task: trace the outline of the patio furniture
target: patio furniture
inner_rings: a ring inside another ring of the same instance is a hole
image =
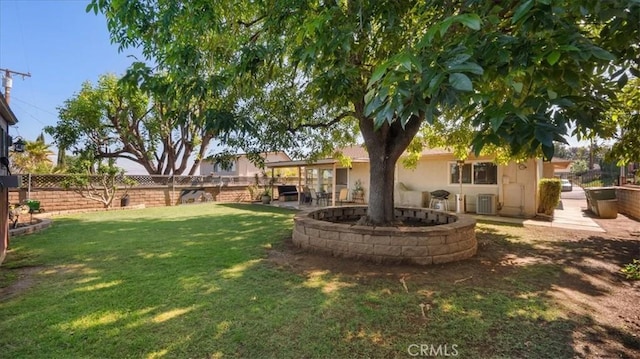
[[[415,190],[408,188],[403,182],[399,182],[396,186],[398,202],[398,204],[402,206],[421,207],[425,207],[429,201],[430,195],[428,191],[423,191]]]
[[[341,205],[344,203],[352,203],[356,202],[352,199],[349,199],[349,189],[345,188],[344,188],[340,190],[338,200],[339,204]]]
[[[321,205],[323,202],[325,206],[326,206],[328,202],[326,193],[323,192],[319,193],[314,190],[316,189],[311,188],[310,191],[311,201],[312,205],[315,200],[316,205]]]

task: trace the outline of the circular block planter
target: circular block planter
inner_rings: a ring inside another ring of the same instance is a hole
[[[477,252],[477,241],[475,235],[476,220],[468,215],[456,214],[423,208],[395,208],[396,219],[405,221],[418,222],[415,226],[385,227],[362,226],[354,224],[358,219],[367,213],[367,206],[346,206],[344,207],[330,207],[296,215],[292,239],[295,246],[305,249],[341,257],[369,260],[379,263],[407,263],[423,265],[444,263],[471,258]]]

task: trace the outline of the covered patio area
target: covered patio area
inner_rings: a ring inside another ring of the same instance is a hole
[[[361,184],[363,178],[367,178],[368,172],[365,166],[369,161],[365,151],[357,148],[353,153],[343,153],[344,157],[340,158],[328,158],[311,161],[305,160],[270,162],[265,165],[270,170],[289,168],[297,168],[298,176],[298,201],[274,201],[274,205],[297,208],[314,207],[318,208],[316,204],[327,206],[335,206],[340,204],[340,191],[346,189],[347,195],[346,201],[354,202],[353,191],[358,180]],[[305,188],[314,191],[320,200],[314,200],[312,204],[304,199]]]

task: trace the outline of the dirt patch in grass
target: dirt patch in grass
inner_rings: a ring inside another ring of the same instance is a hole
[[[10,283],[8,286],[0,288],[0,302],[6,301],[22,293],[33,286],[35,282],[35,274],[43,269],[43,267],[23,267],[19,268],[15,268],[2,272],[2,275],[8,280],[2,280],[1,282]]]
[[[640,355],[640,281],[628,281],[620,274],[620,267],[640,256],[640,237],[636,235],[637,222],[630,219],[628,223],[603,225],[609,232],[605,234],[543,227],[520,227],[503,225],[479,224],[477,234],[479,246],[477,255],[469,260],[441,265],[423,266],[381,265],[320,255],[299,250],[289,241],[269,251],[269,261],[275,266],[309,276],[316,272],[332,273],[359,283],[385,278],[394,280],[402,291],[423,293],[427,308],[438,305],[432,298],[434,290],[445,296],[463,288],[473,291],[505,293],[515,303],[527,296],[542,298],[552,312],[564,319],[565,326],[545,327],[548,323],[536,324],[535,320],[524,324],[534,326],[534,331],[558,331],[559,338],[566,337],[571,343],[572,351],[566,356],[583,358],[600,357],[632,358]],[[511,355],[528,355],[528,347],[535,344],[524,342],[521,353],[515,348],[508,351]],[[490,347],[485,353],[488,357],[499,356],[505,352]],[[500,332],[509,329],[498,329],[497,335],[506,335]],[[525,312],[528,308],[515,308]]]

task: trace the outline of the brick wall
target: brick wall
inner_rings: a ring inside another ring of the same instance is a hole
[[[103,204],[99,202],[87,199],[72,191],[61,189],[31,189],[30,199],[36,200],[40,201],[40,206],[47,212],[64,211],[78,209],[98,209],[103,208]],[[153,188],[135,188],[128,191],[130,206],[143,204],[147,207],[171,206],[180,204],[180,195],[183,188],[151,187]],[[197,187],[213,195],[214,201],[223,202],[242,202],[249,201],[250,196],[246,186],[241,186],[215,187],[211,186],[207,187]],[[25,189],[12,189],[9,194],[9,203],[20,203],[28,198],[28,191]],[[124,192],[118,192],[113,201],[112,207],[121,207],[121,197]]]
[[[618,201],[618,212],[630,217],[640,220],[640,187],[632,187],[627,186],[623,187],[616,187],[616,197]]]

